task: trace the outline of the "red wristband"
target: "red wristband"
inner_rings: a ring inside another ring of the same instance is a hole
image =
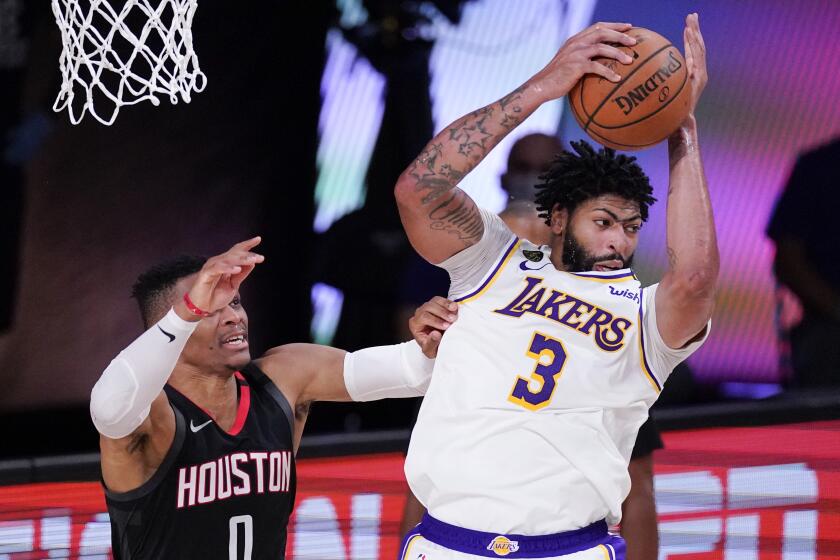
[[[205,317],[209,317],[212,313],[205,311],[194,305],[189,296],[188,292],[185,292],[183,298],[185,304],[188,310],[193,314],[197,316]]]

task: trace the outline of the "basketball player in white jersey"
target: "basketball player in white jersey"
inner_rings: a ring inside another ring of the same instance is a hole
[[[584,73],[595,73],[617,82],[619,75],[591,58],[608,57],[627,64],[630,59],[609,43],[633,45],[629,24],[598,23],[566,41],[550,63],[511,94],[456,121],[437,136],[400,177],[394,190],[403,222],[413,246],[424,258],[450,271],[450,298],[460,303],[458,318],[441,341],[430,384],[413,433],[406,464],[407,481],[429,513],[417,528],[407,536],[401,557],[434,560],[477,557],[608,559],[623,558],[623,541],[606,530],[620,519],[622,502],[630,489],[627,465],[635,436],[673,366],[695,351],[707,336],[714,303],[719,263],[713,218],[700,155],[694,109],[706,82],[705,51],[696,14],[688,17],[684,37],[692,100],[691,113],[669,140],[670,176],[667,216],[668,270],[659,283],[643,289],[629,267],[638,242],[638,233],[654,200],[648,179],[633,159],[607,150],[596,151],[584,142],[573,144],[576,152],[560,154],[540,187],[537,203],[553,234],[551,246],[539,246],[515,237],[497,215],[480,209],[457,185],[505,135],[545,102],[564,96]]]
[[[544,219],[540,217],[534,198],[536,194],[535,185],[542,183],[540,176],[549,171],[553,160],[564,148],[556,137],[540,133],[532,133],[519,138],[513,145],[509,153],[506,172],[500,177],[501,186],[508,196],[507,206],[498,214],[516,236],[538,245],[551,245],[551,233]],[[632,451],[628,469],[632,488],[622,504],[621,536],[625,539],[627,560],[652,560],[658,557],[658,529],[654,487],[654,451],[664,446],[654,420],[650,417],[639,429]],[[426,356],[433,358],[436,354],[437,346],[448,325],[457,316],[457,305],[442,298],[434,298],[417,309],[408,323],[413,336],[420,342]],[[425,510],[409,490],[407,494],[399,534],[403,536],[420,522]],[[439,328],[431,327],[433,321]]]

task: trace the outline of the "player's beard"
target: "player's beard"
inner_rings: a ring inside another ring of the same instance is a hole
[[[618,260],[623,263],[622,268],[630,268],[632,265],[633,257],[632,253],[627,259],[617,253],[613,253],[605,255],[593,255],[585,249],[573,234],[571,230],[567,230],[564,240],[563,247],[562,261],[569,272],[585,272],[592,271],[596,263],[611,260]]]

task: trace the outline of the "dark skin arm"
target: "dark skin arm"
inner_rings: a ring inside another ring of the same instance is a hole
[[[703,332],[714,308],[719,268],[719,255],[711,203],[701,158],[694,110],[707,81],[705,49],[696,13],[687,17],[684,35],[687,67],[692,90],[692,109],[683,124],[669,139],[670,181],[667,202],[666,231],[669,266],[656,291],[657,325],[664,341],[670,348],[681,348]]]
[[[287,399],[295,412],[297,422],[295,428],[295,452],[302,436],[304,422],[313,401],[348,402],[352,400],[344,381],[344,361],[346,354],[344,350],[313,344],[296,343],[273,348],[255,362],[275,383]],[[409,321],[409,330],[427,357],[434,358],[443,332],[457,316],[457,305],[441,297],[435,297],[416,309]]]
[[[631,480],[631,489],[622,506],[621,536],[626,540],[627,560],[654,560],[658,559],[659,538],[653,480],[653,453],[631,460],[628,469]]]
[[[545,102],[564,96],[585,73],[594,73],[613,81],[619,81],[618,73],[591,59],[604,56],[627,64],[633,60],[608,42],[633,45],[636,40],[624,34],[632,26],[619,23],[597,23],[569,39],[546,66],[518,88],[497,101],[455,121],[430,141],[423,151],[400,176],[395,187],[395,194],[401,218],[410,241],[419,254],[432,263],[439,263],[479,241],[483,234],[483,224],[478,208],[470,197],[456,186],[510,132]]]
[[[346,389],[343,376],[345,351],[340,349],[312,344],[294,343],[270,349],[262,358],[255,360],[255,364],[270,378],[287,399],[295,415],[294,438],[294,452],[297,452],[302,436],[304,425],[313,401],[329,401],[346,402],[352,400]]]

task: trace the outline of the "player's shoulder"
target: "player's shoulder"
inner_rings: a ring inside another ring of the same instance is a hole
[[[516,242],[516,256],[532,262],[549,262],[551,251],[549,247],[545,245],[538,245],[526,239],[520,238]]]
[[[278,386],[289,390],[288,385],[297,385],[307,378],[310,371],[310,362],[306,358],[312,354],[309,347],[314,345],[299,343],[293,343],[270,348],[259,358],[253,360],[253,364],[258,368]]]
[[[270,377],[290,372],[304,373],[313,371],[313,365],[328,352],[338,350],[319,345],[307,343],[290,343],[270,348],[262,356],[254,360],[254,364]]]

